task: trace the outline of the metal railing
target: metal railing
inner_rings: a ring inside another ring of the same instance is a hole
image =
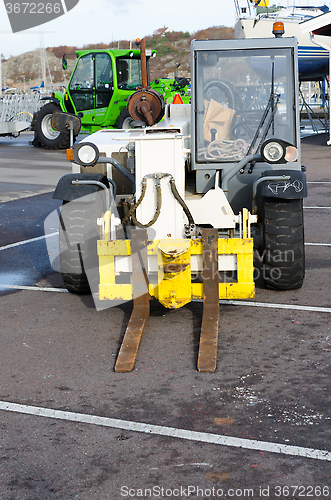
[[[0,122],[18,121],[27,122],[31,122],[33,117],[34,113],[40,109],[44,102],[40,100],[39,94],[25,94],[13,94],[3,95],[0,99]]]

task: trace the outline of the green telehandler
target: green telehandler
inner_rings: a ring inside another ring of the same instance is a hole
[[[120,49],[80,50],[76,51],[77,61],[65,92],[52,92],[50,96],[46,96],[41,99],[47,103],[35,114],[33,122],[34,137],[32,144],[37,147],[44,147],[50,149],[67,149],[70,144],[70,135],[69,131],[60,132],[52,128],[51,119],[54,112],[63,111],[78,116],[81,121],[81,131],[91,133],[103,128],[114,129],[129,128],[133,121],[127,109],[127,102],[131,95],[139,88],[143,87],[165,103],[171,103],[175,99],[186,103],[190,103],[189,82],[186,78],[160,79],[150,82],[149,73],[149,59],[156,56],[156,51],[146,50],[144,38],[140,43],[140,49]],[[67,66],[67,60],[63,55],[62,64],[65,70]]]

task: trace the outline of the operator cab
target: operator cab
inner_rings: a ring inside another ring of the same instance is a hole
[[[272,137],[289,142],[296,147],[298,143],[299,126],[296,112],[297,98],[297,87],[294,55],[297,48],[295,39],[272,39],[263,39],[263,46],[260,40],[234,40],[222,41],[222,48],[218,41],[193,41],[193,91],[192,136],[193,142],[192,169],[197,171],[197,192],[207,192],[214,184],[216,171],[221,170],[223,174],[247,155],[258,154],[264,141]]]
[[[117,93],[118,90],[127,91],[127,98],[142,82],[140,54],[139,50],[129,51],[125,50],[121,51],[100,50],[102,51],[93,51],[78,53],[79,57],[69,83],[65,99],[65,105],[67,111],[75,114],[80,113],[83,125],[102,126],[107,122],[112,122],[111,118],[107,114],[112,101],[123,99]]]

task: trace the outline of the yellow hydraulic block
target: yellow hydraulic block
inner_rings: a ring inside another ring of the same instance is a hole
[[[158,245],[158,286],[152,291],[152,295],[162,304],[168,308],[179,308],[191,301],[191,255],[190,250],[191,246],[189,240],[161,240]]]
[[[179,308],[192,300],[203,299],[203,282],[191,283],[191,256],[198,255],[203,259],[203,246],[201,240],[185,239],[170,240],[169,239],[148,241],[147,250],[148,257],[155,256],[158,264],[158,284],[149,283],[149,294],[157,299],[167,308]],[[255,290],[253,275],[253,240],[249,238],[219,238],[218,243],[218,256],[227,255],[235,255],[237,265],[237,282],[219,282],[219,299],[238,299],[253,298]],[[128,301],[133,299],[133,288],[131,283],[116,283],[115,264],[115,258],[131,256],[131,240],[104,241],[100,239],[98,246],[100,282],[99,289],[99,300],[121,300]]]

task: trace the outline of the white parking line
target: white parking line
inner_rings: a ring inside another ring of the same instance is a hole
[[[331,207],[331,206],[305,206],[302,208],[307,209],[330,209]]]
[[[71,412],[5,402],[0,400],[0,410],[58,419],[90,424],[130,431],[159,435],[212,444],[276,453],[327,461],[331,461],[331,451],[315,449],[269,442],[238,438],[209,433],[192,431],[178,428],[155,425],[123,420]]]
[[[331,308],[322,307],[304,306],[271,303],[251,302],[245,301],[223,300],[219,300],[220,304],[248,306],[259,307],[274,308],[296,310],[318,312],[324,312],[331,313]],[[68,293],[68,290],[64,288],[56,288],[31,286],[0,284],[0,289],[12,289],[32,291]],[[29,243],[41,240],[50,237],[58,235],[58,231],[47,235],[25,240],[1,247],[0,250],[4,250]],[[304,243],[308,246],[331,246],[329,243]],[[313,207],[305,207],[308,208],[315,208]],[[201,302],[198,299],[197,302]]]
[[[275,303],[252,302],[240,300],[232,300],[222,299],[218,302],[223,305],[244,306],[262,307],[269,308],[284,309],[304,311],[314,312],[331,313],[331,308],[300,305],[281,304]],[[65,293],[69,290],[62,288],[39,287],[37,286],[28,286],[12,285],[0,284],[0,289],[12,289],[32,291],[52,292],[56,292]],[[203,302],[203,299],[197,299],[192,302]]]
[[[36,286],[28,286],[16,285],[0,284],[0,289],[11,289],[24,290],[33,291],[54,292],[68,292],[68,290],[63,288],[40,287]]]
[[[307,184],[331,184],[331,181],[307,181]]]
[[[331,246],[331,243],[305,243],[306,246]]]
[[[0,251],[2,250],[6,250],[12,248],[26,244],[31,243],[55,236],[59,234],[58,232],[54,232],[46,235],[25,240],[10,244],[0,247]],[[305,245],[327,246],[331,246],[331,244],[329,243],[305,243]],[[303,207],[306,208],[331,208],[331,207]]]
[[[304,306],[298,305],[283,304],[271,303],[252,302],[236,300],[219,300],[220,304],[239,306],[244,306],[263,307],[267,308],[286,309],[304,311],[316,312],[331,313],[331,308],[325,307]],[[202,303],[202,298],[201,301]]]
[[[11,244],[0,247],[0,251],[2,250],[6,250],[12,248],[26,244],[31,243],[47,238],[60,234],[58,232],[54,232],[49,234],[38,237],[37,237],[30,239],[24,240]]]

